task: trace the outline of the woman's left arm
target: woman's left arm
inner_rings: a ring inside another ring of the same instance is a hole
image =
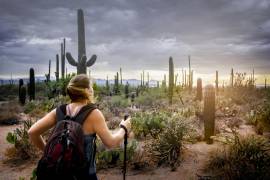
[[[43,151],[45,147],[45,143],[41,135],[48,130],[53,127],[56,123],[56,109],[54,109],[46,115],[41,119],[36,122],[28,131],[29,137],[33,144],[39,148],[39,149]]]

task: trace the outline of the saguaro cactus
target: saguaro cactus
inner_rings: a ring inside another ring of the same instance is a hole
[[[34,69],[32,68],[30,68],[30,71],[29,84],[28,90],[29,98],[30,101],[35,99],[35,78]]]
[[[219,88],[218,84],[219,86],[218,75],[218,71],[216,71],[216,80],[215,81],[216,93],[218,93]]]
[[[188,81],[189,85],[189,92],[193,91],[192,90],[192,74],[191,69],[190,56],[188,56],[189,66],[189,83]]]
[[[118,71],[115,77],[114,90],[114,92],[116,95],[120,93],[119,86],[119,74]]]
[[[20,79],[19,82],[19,101],[23,106],[25,104],[26,92],[26,88],[22,86],[24,85],[23,79]]]
[[[205,140],[207,144],[212,144],[213,142],[213,141],[210,137],[214,135],[215,131],[215,87],[214,89],[213,85],[208,85],[205,87],[204,98],[204,109],[203,114],[204,124],[204,128]]]
[[[203,79],[199,78],[197,80],[197,92],[196,99],[200,101],[202,100],[202,80]]]
[[[97,57],[98,56],[94,55],[87,61],[85,46],[85,34],[84,21],[84,17],[82,9],[78,9],[77,15],[78,31],[78,61],[76,62],[72,56],[71,53],[67,52],[66,55],[66,57],[68,61],[72,66],[76,66],[77,68],[77,74],[86,74],[86,67],[90,67],[91,66],[95,63]]]
[[[59,56],[60,55],[56,54],[56,72],[55,73],[56,81],[59,81]]]
[[[234,87],[234,72],[232,67],[231,72],[231,87]]]
[[[147,72],[147,87],[150,87],[150,79],[149,72]]]
[[[109,81],[108,76],[107,74],[106,85],[106,90],[108,96],[110,92],[110,90]]]
[[[66,46],[65,41],[65,37],[63,40],[63,43],[61,43],[61,52],[60,56],[61,60],[61,78],[64,79],[65,77],[65,48]]]
[[[172,57],[170,57],[169,60],[169,93],[168,91],[169,95],[169,103],[172,104],[173,93],[174,83],[174,66]]]
[[[50,81],[50,77],[51,67],[51,60],[49,60],[49,70],[48,74],[45,74],[46,78],[46,81],[49,82]]]
[[[120,83],[122,86],[122,68],[120,66]]]
[[[125,98],[128,98],[129,96],[129,84],[130,83],[126,82],[125,89]]]

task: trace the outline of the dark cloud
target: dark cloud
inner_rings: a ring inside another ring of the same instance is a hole
[[[77,58],[77,25],[76,11],[79,7],[84,9],[86,30],[87,55],[98,54],[98,59],[94,73],[105,78],[106,74],[118,70],[120,66],[133,73],[143,69],[164,71],[168,69],[168,57],[173,56],[177,68],[187,67],[187,57],[190,53],[192,60],[192,64],[198,73],[211,73],[218,69],[221,73],[226,74],[232,66],[244,71],[249,71],[253,68],[257,68],[258,73],[269,73],[270,63],[270,2],[266,0],[199,0],[172,0],[168,1],[160,0],[112,0],[94,1],[84,0],[80,1],[68,0],[27,1],[17,0],[8,1],[1,0],[0,13],[0,76],[13,72],[18,75],[27,74],[29,67],[34,66],[37,70],[37,74],[45,74],[49,58],[55,60],[55,54],[60,52],[60,42],[63,37],[67,37],[67,49]],[[70,71],[76,69],[68,65]]]

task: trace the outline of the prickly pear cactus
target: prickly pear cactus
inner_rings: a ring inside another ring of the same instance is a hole
[[[78,21],[78,59],[76,62],[75,60],[69,52],[66,53],[66,57],[70,65],[78,67],[77,68],[77,74],[86,74],[86,67],[88,67],[92,66],[95,62],[97,57],[96,55],[92,55],[92,57],[88,60],[87,61],[85,46],[85,36],[84,19],[83,10],[81,9],[79,9],[77,13]]]
[[[203,79],[199,78],[197,80],[197,92],[196,99],[200,101],[202,100],[202,80]]]
[[[204,124],[204,128],[205,140],[207,144],[212,144],[213,142],[213,141],[210,137],[214,135],[215,129],[215,89],[213,85],[208,85],[205,87],[204,98],[204,109],[203,114]]]

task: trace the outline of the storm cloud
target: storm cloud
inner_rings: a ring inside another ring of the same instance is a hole
[[[67,38],[67,50],[77,57],[77,9],[81,7],[84,11],[86,30],[86,52],[88,57],[96,53],[98,57],[96,64],[91,68],[91,72],[98,78],[105,78],[107,74],[111,74],[118,70],[121,66],[128,77],[139,78],[139,72],[143,70],[156,71],[167,71],[169,55],[173,57],[176,68],[180,69],[188,66],[187,56],[191,55],[192,66],[197,74],[210,74],[218,70],[224,75],[229,73],[231,66],[240,71],[251,72],[254,67],[259,74],[270,74],[270,1],[266,0],[156,0],[101,0],[84,0],[80,1],[68,0],[48,0],[44,1],[26,0],[15,0],[9,1],[1,0],[0,13],[0,76],[14,75],[22,76],[27,74],[30,67],[34,67],[37,74],[44,75],[48,70],[48,62],[50,58],[55,63],[55,55],[60,52],[60,44],[63,38]],[[68,71],[75,71],[74,67],[68,65]]]

